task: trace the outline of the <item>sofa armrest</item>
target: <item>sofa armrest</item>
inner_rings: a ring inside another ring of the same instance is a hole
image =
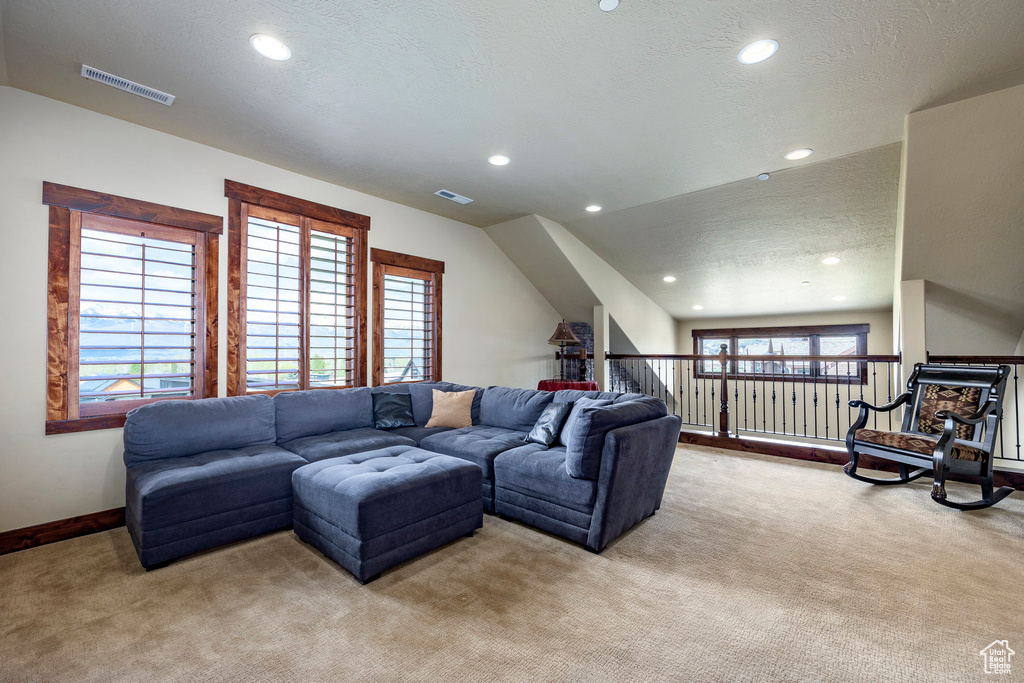
[[[600,552],[610,542],[660,507],[679,436],[682,418],[674,415],[667,416],[611,430],[606,436],[602,455],[597,497],[587,543],[588,548]]]

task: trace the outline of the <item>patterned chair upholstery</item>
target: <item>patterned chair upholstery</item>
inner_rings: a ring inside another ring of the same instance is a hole
[[[851,427],[846,439],[850,460],[843,470],[852,478],[875,484],[900,484],[910,482],[930,472],[934,477],[932,499],[941,504],[963,510],[978,509],[994,505],[1012,492],[1007,486],[993,492],[993,464],[992,453],[996,440],[1006,379],[1010,371],[1009,366],[985,367],[917,364],[908,382],[908,390],[889,405],[876,407],[859,400],[851,401],[849,405],[860,409],[859,417]],[[971,503],[959,503],[947,499],[944,483],[950,473],[982,487],[982,499]],[[859,459],[863,454],[897,463],[898,478],[880,479],[858,474]],[[906,406],[900,431],[885,431],[866,426],[873,414],[890,412],[902,405]]]

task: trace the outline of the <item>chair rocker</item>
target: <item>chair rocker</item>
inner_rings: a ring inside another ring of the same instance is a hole
[[[931,497],[937,503],[960,510],[982,509],[994,505],[1014,491],[1009,486],[993,490],[993,450],[996,442],[1006,381],[1010,371],[1010,366],[987,367],[917,364],[908,382],[908,390],[888,405],[875,407],[861,400],[852,400],[849,405],[860,410],[859,416],[848,432],[846,442],[850,460],[844,467],[844,472],[854,479],[878,485],[906,484],[928,473],[935,474]],[[981,486],[982,498],[975,502],[961,503],[946,499],[945,481],[948,474]],[[899,473],[897,478],[879,479],[862,475],[857,471],[859,458],[862,454],[895,462]],[[888,413],[906,403],[900,432],[891,432],[865,428],[872,413]]]

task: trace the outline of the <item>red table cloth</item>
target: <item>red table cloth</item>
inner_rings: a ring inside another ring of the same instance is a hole
[[[560,380],[553,379],[541,380],[538,384],[538,390],[555,391],[566,389],[590,391],[598,391],[599,387],[598,383],[594,381]]]

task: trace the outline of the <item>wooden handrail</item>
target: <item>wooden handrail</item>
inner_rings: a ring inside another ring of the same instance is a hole
[[[777,362],[796,361],[800,362],[813,361],[868,362],[900,362],[900,355],[850,355],[846,356],[832,355],[727,355],[726,360],[731,361],[773,361]],[[683,354],[616,354],[611,353],[604,355],[607,360],[625,359],[712,361],[719,360],[721,354],[707,355]]]
[[[998,364],[1024,364],[1024,356],[991,356],[969,355],[935,355],[928,353],[928,361],[936,363],[975,363]]]

